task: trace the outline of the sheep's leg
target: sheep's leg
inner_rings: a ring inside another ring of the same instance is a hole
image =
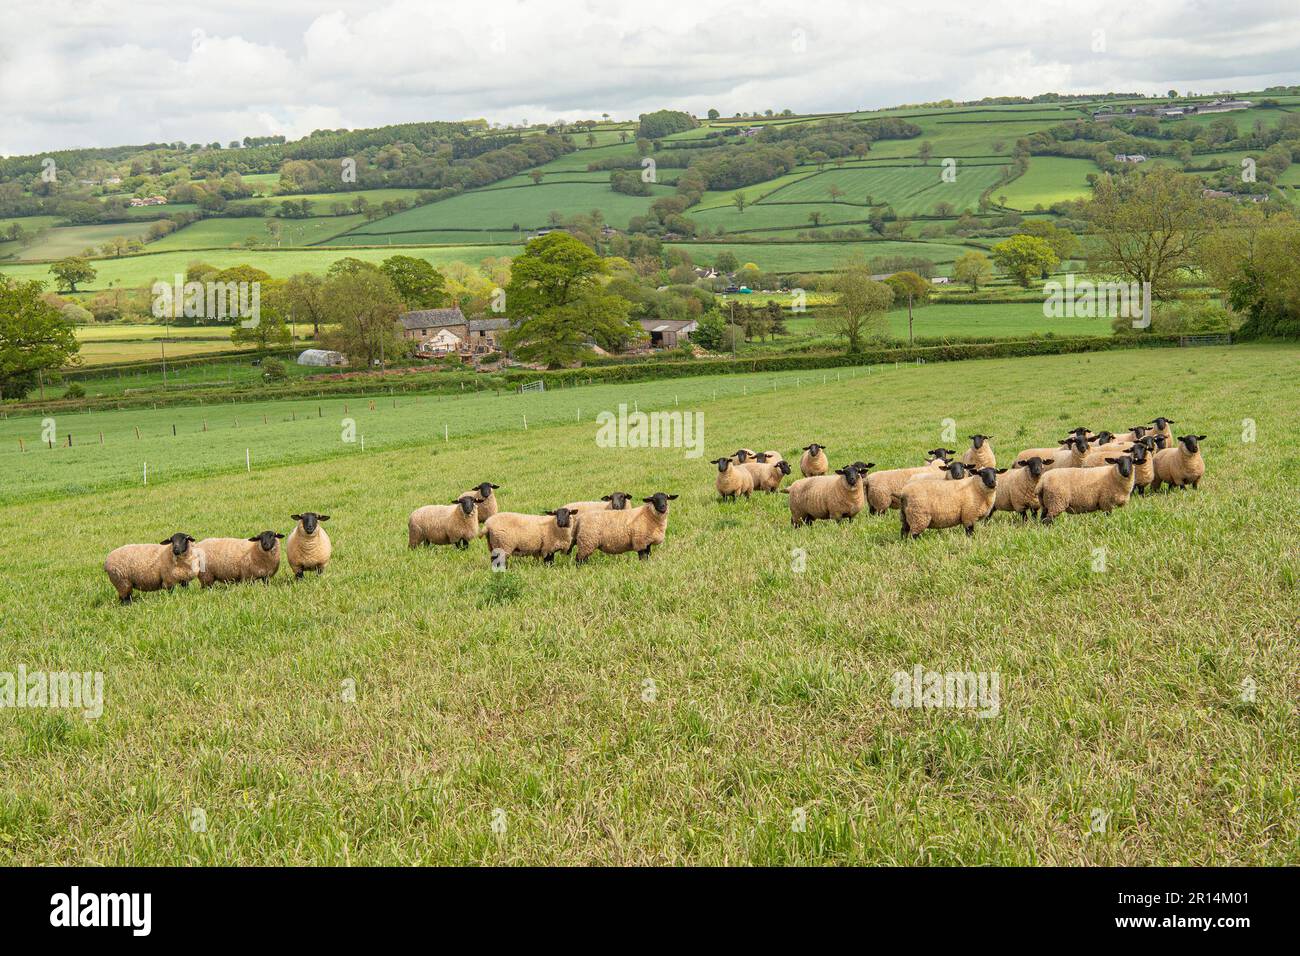
[[[543,557],[543,562],[548,565],[554,563],[554,553],[549,553]]]
[[[1196,479],[1191,483],[1194,490],[1198,490],[1199,483],[1199,479]]]
[[[132,594],[128,593],[125,595],[119,595],[119,605],[129,605],[132,601]]]
[[[969,537],[973,536],[975,528],[973,523],[964,526],[966,535]]]
[[[297,570],[294,575],[295,579],[301,579],[303,576],[303,570]]]
[[[323,575],[323,566],[318,566],[315,570],[318,575],[318,576]]]

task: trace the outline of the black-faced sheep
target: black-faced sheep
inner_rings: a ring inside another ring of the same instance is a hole
[[[177,585],[184,587],[197,576],[200,561],[192,545],[195,540],[191,535],[178,532],[159,544],[131,544],[120,546],[109,553],[103,566],[122,604],[131,602],[133,591],[149,592],[163,589],[170,590]]]
[[[281,553],[279,541],[286,535],[269,530],[249,538],[209,538],[196,543],[195,550],[200,554],[198,579],[205,589],[216,582],[230,583],[260,580],[266,583],[276,574],[280,565]]]
[[[644,505],[630,510],[587,513],[580,516],[575,536],[576,562],[583,563],[597,550],[610,554],[620,554],[635,550],[642,561],[650,556],[652,547],[664,542],[670,501],[679,498],[676,494],[658,492],[643,499]]]

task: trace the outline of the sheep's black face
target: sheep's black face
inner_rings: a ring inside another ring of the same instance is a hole
[[[614,492],[609,495],[603,496],[601,500],[609,502],[611,510],[625,510],[631,497],[630,493],[622,492]]]
[[[1148,453],[1148,448],[1146,444],[1140,442],[1134,445],[1128,450],[1135,464],[1141,464],[1147,459]]]
[[[562,529],[570,527],[571,517],[578,512],[571,512],[566,508],[560,508],[553,512],[556,519],[557,526]]]
[[[990,436],[979,434],[969,436],[972,443],[973,448],[978,449],[982,447],[985,441],[989,440]]]
[[[1078,427],[1071,430],[1071,434],[1078,438],[1086,440],[1088,435],[1089,430],[1084,427]]]
[[[660,514],[666,514],[668,510],[668,502],[678,498],[678,494],[670,494],[659,492],[643,499],[644,502],[652,504],[656,512]]]
[[[716,464],[720,473],[724,473],[731,462],[729,458],[718,458],[720,459],[711,460],[710,463]]]
[[[492,491],[500,486],[487,482],[481,482],[476,488],[479,497],[485,500],[490,499]]]
[[[946,470],[950,479],[960,479],[966,476],[966,467],[962,462],[954,461],[947,465]]]
[[[771,456],[765,452],[764,453],[760,453],[755,456],[755,460],[760,463],[766,463]]]
[[[163,545],[170,545],[174,556],[178,557],[182,556],[188,551],[190,543],[196,541],[193,537],[185,533],[174,533],[169,539],[159,542]]]
[[[932,461],[941,459],[946,460],[950,459],[952,455],[956,454],[955,450],[946,449],[941,447],[927,451],[926,454],[928,460]]]
[[[1175,423],[1174,420],[1163,417],[1158,417],[1154,419],[1149,423],[1155,425],[1158,430],[1163,431],[1167,428],[1168,425]]]
[[[972,476],[978,478],[986,488],[991,489],[996,488],[996,482],[997,474],[1005,472],[1005,468],[1000,470],[991,467],[988,467],[977,470]]]
[[[868,463],[859,460],[854,462],[852,466],[858,473],[860,477],[865,477],[868,470],[876,465],[873,463]]]
[[[464,495],[457,499],[454,503],[459,505],[464,514],[467,516],[473,512],[479,500],[476,496],[470,495]]]
[[[268,530],[261,533],[248,539],[251,542],[258,542],[264,552],[270,552],[275,549],[278,539],[284,538],[283,534]]]
[[[1184,445],[1188,453],[1195,454],[1199,448],[1198,440],[1204,440],[1205,436],[1186,435],[1188,436],[1180,436],[1178,440]]]
[[[1099,445],[1109,444],[1113,439],[1115,437],[1113,433],[1103,430],[1095,435],[1092,441],[1096,442]]]
[[[320,522],[329,521],[329,516],[311,512],[303,512],[305,513],[292,515],[292,519],[301,523],[304,531],[307,535],[311,535],[315,533]]]
[[[1043,474],[1046,463],[1040,456],[1033,456],[1025,461],[1024,465],[1028,470],[1032,477],[1037,478]]]
[[[810,456],[816,458],[825,448],[817,443],[813,443],[804,447],[805,451],[809,452]]]
[[[1070,439],[1064,444],[1064,452],[1076,451],[1080,454],[1085,454],[1088,450],[1086,441],[1079,437],[1075,437]]]
[[[852,464],[842,469],[839,469],[835,472],[843,477],[847,486],[851,488],[856,486],[859,479],[859,472]]]
[[[776,464],[777,469],[780,471],[782,475],[791,475],[791,468],[788,462],[783,459]]]
[[[734,454],[734,456],[739,463],[745,463],[749,457],[748,452],[743,449],[738,449]]]
[[[1126,478],[1132,475],[1133,458],[1129,455],[1124,455],[1117,458],[1111,457],[1107,457],[1104,461],[1116,465],[1118,471],[1121,476]]]
[[[1133,426],[1130,430],[1135,437],[1136,438],[1140,439],[1144,436],[1146,432],[1150,430],[1147,426],[1141,425]]]

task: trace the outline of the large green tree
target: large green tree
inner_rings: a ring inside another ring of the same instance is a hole
[[[12,282],[0,276],[0,398],[23,398],[36,384],[41,372],[57,370],[75,359],[79,346],[72,324],[63,318],[58,310],[41,299],[43,284],[39,282]]]
[[[1093,198],[1085,208],[1094,230],[1091,266],[1095,272],[1133,283],[1150,283],[1150,296],[1157,301],[1171,297],[1185,272],[1195,266],[1199,247],[1214,225],[1212,204],[1203,199],[1201,182],[1164,165],[1141,172],[1122,175],[1103,175],[1095,181]]]
[[[543,362],[554,369],[581,359],[589,353],[588,340],[615,345],[643,335],[639,325],[629,319],[630,301],[607,290],[602,281],[609,271],[605,261],[582,242],[565,232],[553,232],[529,242],[524,252],[513,261],[505,298],[506,310],[516,323],[502,338],[503,346],[523,360]]]
[[[396,255],[383,260],[379,268],[389,279],[408,309],[413,310],[435,308],[443,305],[446,300],[444,276],[426,260],[404,255]]]
[[[1018,234],[992,246],[990,250],[996,265],[1023,287],[1028,288],[1033,278],[1049,273],[1059,264],[1059,259],[1049,243],[1042,239],[1022,234]]]
[[[58,279],[60,290],[75,292],[78,283],[84,283],[93,281],[97,274],[97,270],[83,257],[75,256],[62,259],[54,263],[48,271]]]
[[[360,268],[341,271],[327,281],[324,291],[327,308],[327,319],[333,326],[324,339],[328,345],[346,355],[351,365],[368,367],[398,357],[407,351],[397,318],[403,307],[403,302],[388,277],[372,264],[362,263]]]

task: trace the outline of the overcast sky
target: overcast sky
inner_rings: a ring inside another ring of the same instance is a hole
[[[1045,92],[1245,90],[1300,82],[1300,4],[1295,0],[891,0],[598,0],[130,0],[0,0],[0,155],[156,141],[225,142],[249,135],[283,134],[293,139],[317,128],[362,127],[417,120],[477,118],[509,122],[612,116],[624,119],[663,106],[687,109],[833,111],[933,100]]]

